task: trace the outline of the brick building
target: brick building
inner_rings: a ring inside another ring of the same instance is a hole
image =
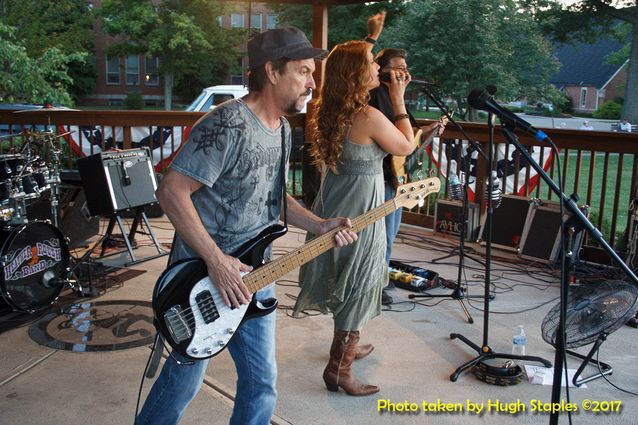
[[[105,53],[105,48],[115,39],[102,33],[100,22],[95,23],[95,54],[94,58],[97,72],[97,80],[94,92],[81,99],[79,103],[85,105],[121,105],[128,94],[140,92],[147,106],[160,106],[164,104],[164,86],[163,78],[158,71],[160,63],[158,58],[147,57],[143,55],[109,56]],[[261,32],[271,28],[275,28],[277,24],[277,15],[270,11],[266,3],[251,3],[237,2],[235,6],[235,10],[229,14],[218,17],[217,24],[225,28],[250,28],[250,31],[246,31],[247,37],[257,31]],[[244,84],[244,75],[238,74],[229,77],[226,83],[231,84]],[[247,57],[238,56],[237,60],[241,69],[245,69],[247,64]],[[88,3],[96,8],[101,6],[101,0],[92,0]],[[193,99],[180,99],[174,96],[173,101],[188,103]],[[238,51],[245,51],[245,45],[238,46]]]
[[[607,63],[607,56],[621,49],[623,45],[615,40],[598,40],[595,44],[577,43],[570,45],[560,45],[556,51],[556,55],[561,64],[560,72],[550,80],[558,88],[565,91],[572,100],[573,108],[575,112],[593,113],[605,102],[624,97],[625,91],[627,61],[621,66]]]

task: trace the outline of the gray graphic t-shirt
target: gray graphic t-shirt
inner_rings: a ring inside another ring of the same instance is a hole
[[[174,170],[201,182],[204,186],[191,195],[193,202],[205,227],[223,252],[231,254],[247,241],[256,236],[266,227],[278,222],[281,205],[282,189],[281,154],[281,126],[275,130],[268,129],[248,107],[242,99],[227,101],[216,108],[194,126],[187,141],[171,164]],[[176,260],[198,256],[177,236],[172,259]],[[286,165],[289,158],[291,140],[289,123],[282,118],[286,137]]]

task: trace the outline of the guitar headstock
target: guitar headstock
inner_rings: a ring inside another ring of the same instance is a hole
[[[439,192],[440,190],[440,180],[436,177],[432,177],[401,185],[397,189],[394,201],[401,206],[411,209],[418,205],[422,205],[426,197],[432,193]]]

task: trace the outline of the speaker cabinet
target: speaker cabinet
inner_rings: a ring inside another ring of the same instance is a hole
[[[545,262],[549,264],[554,263],[560,259],[561,248],[560,241],[560,234],[562,223],[568,220],[571,216],[567,210],[564,211],[563,220],[560,220],[560,212],[556,203],[550,203],[540,206],[532,204],[529,211],[522,237],[520,250],[520,254],[523,258]],[[570,262],[577,261],[582,246],[584,235],[584,231],[580,231],[572,238],[571,247],[573,253]],[[589,207],[580,207],[581,210],[586,217],[589,213]]]
[[[462,212],[462,201],[446,200],[438,199],[436,202],[434,232],[455,236],[460,236],[463,221]],[[468,204],[468,226],[466,230],[466,240],[476,240],[478,228],[478,210],[476,204]]]
[[[131,149],[120,151],[107,151],[79,159],[77,163],[86,197],[87,206],[91,216],[102,215],[109,215],[136,207],[157,203],[155,193],[157,186],[154,172],[147,149]]]
[[[530,205],[530,199],[526,197],[514,195],[503,195],[500,206],[493,209],[492,222],[492,232],[491,237],[492,245],[496,247],[508,250],[515,251],[519,248]],[[479,236],[480,241],[485,241],[486,237],[483,233],[485,229],[485,224],[483,224]]]

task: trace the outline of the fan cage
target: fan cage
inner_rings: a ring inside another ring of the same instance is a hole
[[[623,326],[636,311],[636,301],[638,297],[638,287],[623,281],[604,281],[599,283],[585,284],[577,286],[570,286],[568,295],[565,327],[566,337],[565,345],[567,349],[579,347],[593,343],[603,333],[609,335]],[[560,301],[549,311],[542,322],[541,329],[543,340],[553,346],[556,346],[556,335],[558,328],[560,316]]]

